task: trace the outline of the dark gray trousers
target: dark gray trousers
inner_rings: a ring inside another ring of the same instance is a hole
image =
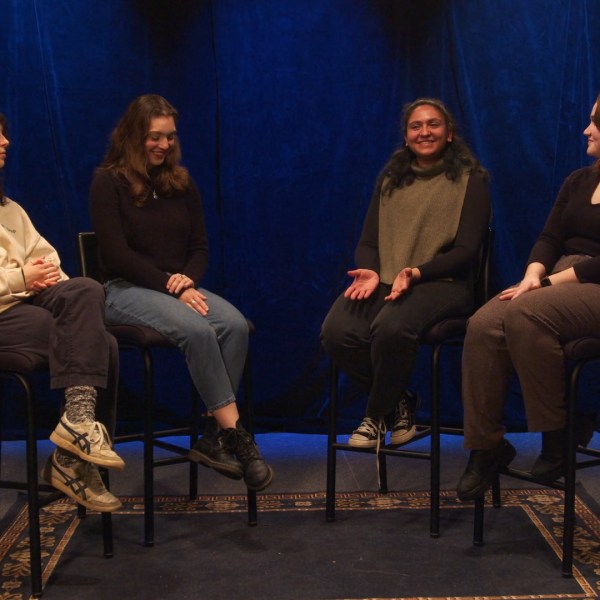
[[[469,316],[474,301],[466,283],[438,281],[417,284],[395,301],[384,301],[385,296],[390,293],[391,286],[383,284],[366,300],[351,300],[340,296],[333,305],[323,324],[321,337],[324,348],[337,366],[363,387],[368,395],[367,416],[377,418],[386,416],[394,410],[406,390],[417,359],[420,339],[435,323],[450,317]]]
[[[96,419],[104,423],[112,437],[114,431],[116,408],[119,359],[116,340],[105,329],[105,294],[101,284],[89,278],[74,278],[59,283],[36,296],[30,301],[19,303],[0,313],[0,335],[2,349],[41,359],[49,364],[51,387],[57,389],[78,385],[90,385],[98,388],[98,399],[96,409]]]

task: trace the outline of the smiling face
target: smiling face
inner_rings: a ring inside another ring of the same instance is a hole
[[[583,132],[587,139],[587,154],[596,158],[600,158],[600,131],[595,121],[599,120],[595,118],[598,107],[598,103],[595,103],[591,111],[590,122],[589,126]]]
[[[0,168],[3,168],[5,163],[7,148],[9,144],[9,140],[5,137],[1,123],[0,126]]]
[[[159,116],[151,119],[150,125],[145,144],[148,163],[149,166],[158,166],[162,165],[168,152],[174,144],[176,131],[174,119],[170,116]]]
[[[406,144],[415,155],[419,166],[424,167],[430,166],[439,160],[447,143],[451,141],[453,132],[448,130],[444,117],[438,109],[430,105],[424,104],[418,106],[409,117],[406,125],[405,138]]]

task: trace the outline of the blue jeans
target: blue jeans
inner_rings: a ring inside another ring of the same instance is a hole
[[[148,326],[158,331],[183,353],[193,381],[207,408],[211,412],[234,402],[246,359],[248,344],[248,326],[245,318],[239,311],[224,299],[202,288],[197,290],[206,296],[210,312],[204,317],[173,296],[138,286],[121,279],[106,282],[106,325],[131,325]]]

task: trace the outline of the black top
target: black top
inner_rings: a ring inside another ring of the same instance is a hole
[[[580,283],[600,283],[600,204],[591,204],[591,198],[600,181],[600,174],[591,166],[573,172],[565,181],[544,227],[529,256],[528,263],[537,262],[544,264],[548,275],[563,254],[580,254],[592,257],[573,266],[575,273]]]
[[[142,208],[135,205],[125,178],[108,171],[100,171],[94,178],[90,192],[90,211],[93,227],[96,233],[100,251],[100,268],[104,280],[122,278],[135,284],[168,294],[166,285],[171,273],[182,273],[192,279],[197,288],[208,267],[208,246],[203,211],[199,193],[193,181],[190,188],[182,192],[176,192],[169,197],[149,195]]]
[[[479,258],[479,253],[487,231],[491,216],[491,203],[487,185],[482,175],[478,173],[470,173],[456,237],[453,243],[444,253],[437,256],[432,260],[421,265],[405,265],[418,268],[421,273],[421,281],[425,282],[447,278],[468,278],[470,268],[476,265]],[[382,181],[380,180],[374,191],[367,213],[361,236],[355,254],[357,268],[371,269],[379,274],[380,267],[378,245],[379,223],[379,206]]]

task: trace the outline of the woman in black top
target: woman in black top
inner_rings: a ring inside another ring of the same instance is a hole
[[[180,146],[176,135],[177,111],[163,97],[146,94],[133,101],[112,133],[109,150],[92,183],[90,197],[90,210],[99,245],[101,266],[105,282],[107,323],[144,325],[156,329],[183,352],[194,383],[208,409],[209,417],[204,435],[190,452],[190,457],[233,479],[244,479],[249,489],[262,490],[273,482],[273,470],[265,462],[251,437],[240,425],[236,397],[247,353],[248,327],[245,318],[229,303],[215,294],[199,286],[208,266],[208,249],[202,205],[198,191],[187,170],[180,165]]]
[[[507,396],[511,365],[516,370],[522,389],[529,432],[542,432],[542,450],[530,473],[544,483],[550,483],[563,476],[566,411],[566,384],[562,342],[585,336],[600,336],[600,167],[598,159],[594,165],[575,171],[565,180],[543,230],[531,252],[523,280],[517,285],[502,292],[483,307],[470,319],[463,353],[463,400],[465,415],[465,431],[464,448],[471,450],[469,462],[456,490],[460,499],[470,501],[486,491],[497,468],[509,465],[517,452],[504,437],[503,408]],[[600,95],[592,109],[590,125],[583,131],[588,141],[587,154],[600,159]],[[594,424],[584,421],[578,442],[585,446],[593,434]]]

